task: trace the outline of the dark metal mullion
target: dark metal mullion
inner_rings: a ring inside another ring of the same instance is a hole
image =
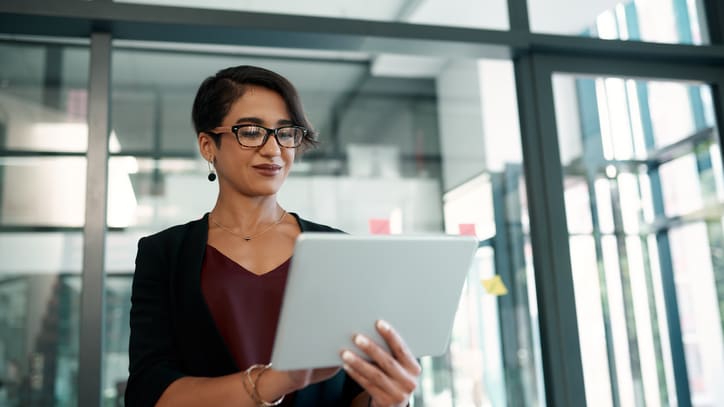
[[[95,33],[91,35],[90,70],[88,105],[88,148],[85,225],[84,230],[82,283],[80,314],[79,370],[78,377],[78,406],[83,407],[95,407],[102,404],[103,349],[104,329],[103,315],[104,309],[104,266],[108,169],[108,148],[110,129],[109,111],[110,101],[110,71],[111,35],[106,33]]]
[[[516,306],[518,302],[517,284],[510,260],[513,254],[508,243],[510,238],[506,222],[505,203],[508,198],[503,174],[495,173],[490,176],[492,191],[492,196],[495,228],[494,247],[494,259],[496,272],[508,288],[508,294],[498,297],[498,310],[500,325],[501,342],[506,390],[507,405],[518,406],[529,405],[525,399],[526,392],[521,380],[522,369],[518,354],[520,346],[517,339],[516,314]]]
[[[645,282],[646,301],[649,320],[651,321],[652,337],[654,349],[657,377],[659,385],[657,390],[662,404],[668,405],[670,401],[669,398],[668,388],[663,361],[663,351],[661,337],[661,333],[659,327],[659,318],[655,296],[653,277],[654,271],[650,261],[648,237],[652,235],[639,231],[638,236],[642,248],[646,248],[646,250],[642,249],[643,267],[642,271]],[[640,108],[641,102],[641,96],[637,90],[636,95],[636,100],[632,102],[630,98],[626,99],[628,116],[632,134],[634,134],[632,125],[635,119],[631,116],[631,103],[636,103]],[[641,197],[641,181],[637,182],[637,192]],[[639,223],[643,223],[643,215],[639,210]],[[630,97],[630,91],[626,89],[626,95]],[[642,87],[641,82],[639,80],[637,87]],[[641,170],[636,169],[631,172],[637,173]],[[638,23],[636,20],[635,25],[637,31],[638,29]],[[649,134],[648,140],[652,141],[652,136]],[[643,122],[644,118],[638,118]],[[696,137],[696,134],[690,137]]]
[[[346,156],[341,136],[342,132],[340,128],[344,116],[357,98],[361,95],[363,85],[371,79],[371,64],[368,64],[368,67],[362,71],[358,77],[354,81],[354,85],[349,88],[334,101],[331,116],[329,120],[330,124],[330,131],[327,137],[328,143],[331,147],[331,151],[323,155],[341,156]]]
[[[526,183],[530,221],[531,237],[540,323],[540,335],[547,405],[559,407],[576,407],[586,405],[577,321],[563,196],[562,173],[557,140],[551,76],[552,72],[541,71],[536,65],[537,58],[522,55],[514,60]]]
[[[62,72],[63,49],[59,46],[47,46],[45,49],[45,57],[43,81],[43,105],[53,110],[59,110],[61,105],[61,97],[60,93]]]
[[[75,152],[55,151],[44,151],[22,150],[4,150],[0,149],[0,159],[4,158],[13,157],[26,157],[30,158],[39,157],[86,157],[86,152],[79,151]]]
[[[198,151],[190,151],[170,150],[164,151],[159,157],[159,153],[154,150],[142,150],[122,149],[120,152],[110,153],[109,157],[126,157],[131,156],[136,158],[151,159],[157,159],[161,158],[166,159],[198,159],[199,155]]]
[[[685,0],[674,0],[674,12],[677,23],[677,30],[679,34],[681,42],[689,44],[693,43],[691,24]],[[701,87],[694,85],[688,85],[688,91],[694,124],[696,130],[704,129],[706,126],[703,103],[701,97]],[[696,159],[698,174],[706,170],[711,169],[711,160],[707,151],[702,151],[695,145],[692,149]],[[711,182],[713,187],[713,178]]]
[[[656,368],[659,388],[657,389],[662,405],[670,405],[668,388],[663,359],[664,351],[661,338],[662,334],[659,322],[660,317],[655,298],[655,290],[654,286],[653,273],[657,272],[653,267],[651,263],[649,247],[648,235],[640,235],[639,238],[642,248],[646,248],[642,252],[644,267],[644,274],[646,286],[646,292],[650,294],[647,299],[648,308],[648,312],[650,316],[656,362]]]
[[[682,336],[678,302],[676,291],[668,229],[663,229],[656,232],[656,236],[662,287],[664,299],[669,341],[676,394],[676,404],[681,407],[691,407],[692,403]],[[640,101],[639,106],[646,147],[650,150],[655,144],[653,129],[648,102],[648,90],[645,83],[637,83],[637,91]],[[649,168],[649,177],[655,217],[665,216],[661,183],[658,167]]]
[[[712,85],[712,93],[715,117],[716,121],[715,125],[718,129],[720,157],[717,158],[724,161],[723,155],[724,155],[724,124],[724,73],[722,73],[720,79]],[[724,301],[724,271],[714,263],[715,279],[717,286],[717,292],[719,299],[719,305]],[[719,12],[719,20],[721,25],[719,26],[720,42],[724,41],[721,36],[724,29],[724,4],[718,2]],[[724,331],[724,319],[722,319],[722,328]],[[720,311],[724,313],[724,307],[720,307]],[[713,228],[709,228],[710,233],[714,232]],[[720,236],[723,233],[719,227]],[[717,260],[712,256],[712,262]],[[723,247],[720,245],[716,245],[715,247]],[[720,255],[719,260],[722,260]]]
[[[530,32],[529,16],[528,9],[528,4],[527,0],[507,0],[510,31],[518,31],[526,33]]]
[[[704,6],[709,34],[710,43],[713,44],[720,45],[724,43],[724,4],[719,0],[701,0]]]
[[[607,280],[608,280],[603,262],[602,234],[597,209],[598,208],[595,191],[595,184],[594,173],[587,175],[587,182],[589,193],[589,199],[593,230],[592,231],[596,256],[597,271],[600,290],[599,294],[601,303],[605,338],[610,380],[610,384],[613,407],[617,407],[621,405],[618,381],[618,373],[613,339]],[[584,295],[584,293],[579,293],[579,295]]]
[[[638,327],[636,326],[635,307],[633,300],[634,293],[631,281],[631,266],[628,260],[628,251],[626,243],[626,232],[623,218],[619,184],[619,179],[617,177],[611,180],[611,201],[614,225],[614,235],[617,243],[619,267],[619,271],[624,309],[625,325],[629,349],[629,362],[632,374],[635,405],[642,406],[647,405],[644,393],[643,371],[640,353]],[[624,102],[629,113],[629,130],[633,136],[632,120],[630,116],[631,108],[627,97]],[[627,88],[624,93],[628,96]]]
[[[536,376],[535,352],[533,348],[535,344],[533,338],[530,311],[528,284],[528,278],[525,255],[525,236],[521,219],[522,215],[520,189],[522,170],[522,164],[506,164],[504,172],[505,192],[505,218],[508,236],[508,248],[511,264],[512,280],[511,292],[515,292],[515,318],[517,322],[517,338],[519,348],[526,350],[527,358],[524,363],[519,358],[517,362],[521,365],[520,376],[522,389],[525,390],[524,406],[540,405],[544,400],[538,400],[539,391]]]
[[[632,374],[634,395],[634,404],[637,406],[645,406],[645,398],[643,392],[643,381],[639,347],[638,344],[638,331],[636,326],[633,299],[634,294],[631,286],[630,269],[625,238],[625,233],[622,216],[622,211],[618,183],[618,179],[614,179],[610,181],[611,189],[611,201],[614,224],[614,236],[616,240],[618,255],[619,277],[620,275],[625,326],[629,350],[629,365]]]
[[[719,305],[720,316],[724,317],[724,255],[720,252],[724,246],[724,231],[721,222],[713,221],[706,221],[707,238],[710,243],[711,256],[710,254],[712,266],[713,276],[715,284],[715,292],[717,296],[717,301]],[[720,323],[722,331],[724,332],[724,318],[721,318]]]
[[[7,146],[8,131],[9,127],[8,122],[10,119],[6,113],[0,113],[0,150],[5,150]],[[6,170],[4,165],[0,165],[0,203],[4,201],[4,195],[5,193],[4,188],[6,175],[5,172]],[[4,205],[0,204],[0,224],[4,224],[4,214],[3,207]]]
[[[643,270],[646,287],[648,312],[651,321],[652,337],[656,362],[656,367],[657,377],[659,385],[657,389],[662,405],[670,405],[669,394],[666,374],[664,364],[664,351],[661,338],[662,334],[659,322],[660,317],[655,298],[655,290],[653,274],[658,271],[653,268],[651,263],[650,252],[649,248],[650,244],[648,238],[653,234],[642,231],[637,234],[642,248]],[[638,182],[638,193],[641,194],[642,184]],[[636,103],[640,103],[639,98]]]
[[[162,141],[163,127],[162,123],[163,115],[163,106],[162,95],[160,87],[153,89],[154,101],[153,137],[152,156],[154,163],[151,180],[151,194],[154,196],[160,196],[163,194],[164,186],[164,177],[160,169],[161,161],[163,156],[162,145]]]
[[[712,96],[714,109],[715,121],[715,125],[718,129],[718,142],[721,149],[719,149],[722,161],[724,161],[724,71],[720,71],[719,77],[711,85]],[[722,4],[721,8],[724,8],[724,4]]]
[[[618,366],[616,362],[616,351],[613,345],[613,336],[611,324],[611,308],[609,304],[606,269],[603,264],[603,237],[598,216],[598,207],[596,202],[595,183],[593,176],[589,176],[587,180],[592,222],[593,226],[593,243],[595,247],[596,255],[596,270],[598,274],[598,283],[600,288],[601,308],[603,320],[603,331],[606,338],[606,348],[610,381],[611,393],[611,400],[613,407],[617,407],[621,405],[621,395],[618,389]]]
[[[81,226],[62,226],[32,225],[2,224],[4,225],[0,225],[0,234],[5,233],[80,233],[85,229]]]
[[[613,407],[617,407],[621,405],[618,381],[618,375],[612,331],[608,291],[607,278],[603,261],[602,235],[598,213],[598,203],[595,191],[595,182],[599,172],[604,170],[603,166],[604,160],[600,146],[602,141],[588,142],[589,138],[599,138],[601,133],[598,104],[596,98],[595,79],[587,78],[585,79],[576,79],[579,115],[582,121],[581,125],[582,143],[584,149],[582,159],[587,167],[585,171],[585,177],[587,182],[592,224],[592,234],[596,258],[598,280],[600,289],[600,297],[609,373],[611,394]],[[594,145],[599,147],[593,149]]]
[[[695,114],[695,121],[699,129],[689,136],[681,139],[671,144],[658,148],[654,146],[648,149],[647,165],[661,165],[674,160],[692,151],[699,145],[714,139],[714,129],[710,127],[705,127],[704,121],[703,117],[696,119],[697,115]]]

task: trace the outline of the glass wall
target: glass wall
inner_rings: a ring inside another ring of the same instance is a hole
[[[240,54],[218,54],[149,50],[142,43],[115,46],[112,59],[112,131],[118,143],[110,147],[108,235],[106,255],[107,285],[107,312],[104,393],[109,405],[121,397],[127,373],[127,346],[130,287],[138,238],[169,226],[200,217],[214,206],[218,184],[206,181],[207,165],[200,157],[190,119],[191,104],[200,81],[223,67],[244,64],[263,66],[282,73],[298,86],[307,113],[320,134],[320,147],[299,157],[278,199],[284,207],[314,221],[329,224],[355,234],[386,233],[471,233],[458,227],[462,224],[477,224],[479,240],[486,241],[468,283],[448,355],[423,359],[424,377],[415,401],[426,406],[506,405],[506,399],[542,403],[543,393],[534,311],[528,311],[534,300],[530,263],[525,257],[527,219],[521,174],[521,156],[512,64],[507,61],[431,60],[424,70],[418,65],[411,76],[398,59],[348,53],[313,53],[282,55],[275,49],[246,49]],[[497,180],[506,175],[505,185],[496,186],[495,201],[517,199],[518,205],[497,207],[500,216],[518,220],[514,230],[496,231],[492,199],[482,201],[477,209],[466,195],[453,190],[469,189],[469,180],[492,176]],[[511,291],[510,296],[486,293],[481,281],[498,275]],[[496,262],[515,254],[517,262],[506,267],[492,261],[492,248],[503,248],[506,240],[491,244],[493,238],[515,241],[517,246],[497,255]],[[503,322],[503,316],[520,311],[517,319]],[[521,339],[502,345],[517,334]],[[496,141],[506,134],[507,144]],[[459,205],[464,211],[448,210]],[[165,67],[178,67],[170,73]]]
[[[586,391],[589,400],[602,400],[605,404],[639,406],[675,405],[677,397],[685,393],[676,383],[677,375],[685,375],[693,406],[723,405],[724,399],[720,384],[724,368],[723,312],[724,298],[724,270],[720,253],[724,198],[718,130],[713,118],[711,88],[706,85],[688,82],[645,80],[616,77],[586,77],[557,73],[553,78],[568,224]]]
[[[700,45],[709,43],[705,12],[701,0],[596,0],[583,2],[575,0],[528,0],[530,28],[534,32],[612,39],[666,43]]]
[[[0,298],[0,375],[3,385],[0,389],[0,406],[76,406],[77,398],[80,280],[84,217],[87,134],[86,108],[89,54],[86,47],[0,41],[0,171]]]

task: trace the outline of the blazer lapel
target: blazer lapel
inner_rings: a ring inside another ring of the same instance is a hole
[[[201,288],[201,275],[203,260],[206,250],[208,235],[208,213],[202,219],[190,223],[181,243],[177,258],[175,291],[177,295],[176,302],[176,315],[179,328],[183,355],[188,355],[189,368],[196,368],[200,370],[194,374],[217,376],[221,372],[228,374],[239,371],[230,352],[216,326],[203,296]]]

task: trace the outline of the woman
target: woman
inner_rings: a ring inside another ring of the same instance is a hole
[[[340,353],[340,364],[344,367],[293,371],[279,371],[268,365],[289,263],[297,236],[304,231],[336,231],[329,227],[304,220],[294,213],[289,213],[277,203],[276,195],[288,175],[297,151],[314,145],[314,133],[303,112],[296,90],[286,79],[271,71],[251,66],[240,66],[222,70],[202,83],[195,98],[192,114],[201,154],[209,163],[209,180],[219,179],[219,193],[213,210],[198,220],[171,228],[139,241],[132,292],[130,355],[130,371],[125,400],[127,406],[266,406],[279,404],[301,406],[405,406],[416,387],[421,368],[399,336],[385,321],[378,321],[377,329],[392,351],[388,352],[362,335],[354,335],[355,348]],[[361,359],[360,354],[367,354],[372,362]]]

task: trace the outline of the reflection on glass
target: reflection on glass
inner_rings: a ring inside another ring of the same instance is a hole
[[[533,32],[592,37],[604,39],[634,40],[638,41],[702,45],[709,43],[704,11],[699,1],[683,0],[600,0],[583,2],[576,0],[528,0],[530,26]]]
[[[687,223],[671,230],[669,234],[671,239],[672,257],[678,299],[681,309],[682,337],[685,349],[692,396],[695,405],[721,405],[720,379],[724,368],[721,363],[724,358],[722,327],[721,288],[722,290],[721,268],[715,273],[713,258],[721,259],[721,254],[716,256],[711,252],[722,250],[715,243],[721,243],[722,232],[720,220]]]
[[[83,227],[84,223],[86,160],[82,155],[87,149],[87,88],[89,53],[84,47],[54,44],[0,42],[0,183],[0,346],[0,405],[10,407],[77,406],[77,389],[79,328],[80,274],[84,241],[80,232],[62,232],[54,230]]]
[[[85,197],[86,159],[82,157],[0,157],[0,224],[16,226],[38,226],[79,227],[84,224]]]
[[[130,305],[132,274],[132,269],[126,269],[124,274],[112,274],[106,279],[105,306],[105,323],[103,364],[105,368],[102,385],[103,389],[102,396],[106,406],[115,406],[122,405],[129,365],[128,352],[128,340],[130,320]]]
[[[518,146],[512,141],[496,138],[501,154],[494,160],[482,161],[489,166],[480,174],[444,194],[444,214],[447,233],[474,235],[482,242],[463,293],[454,327],[450,348],[450,360],[453,383],[452,393],[436,393],[436,405],[489,406],[520,405],[532,406],[545,405],[538,330],[538,318],[527,222],[527,207],[519,155],[511,154]],[[482,144],[486,146],[500,129],[495,127],[496,121],[483,113],[484,126]],[[479,170],[475,167],[457,165],[457,172],[467,171],[468,177]]]
[[[77,391],[79,314],[82,237],[80,233],[35,233],[10,232],[0,234],[0,296],[0,370],[4,384],[0,392],[0,405],[11,407],[70,406],[77,406]]]
[[[504,30],[508,28],[508,12],[506,0],[490,0],[485,2],[466,0],[427,0],[417,1],[395,0],[364,2],[348,0],[319,0],[300,2],[293,2],[282,0],[255,0],[240,2],[232,0],[113,0],[122,3],[133,3],[229,10],[311,16],[345,18],[365,20],[401,22],[407,23],[494,29]]]
[[[18,151],[84,152],[87,148],[87,86],[89,55],[88,50],[84,48],[41,44],[34,45],[5,43],[0,42],[0,121],[0,149]]]
[[[677,397],[689,397],[695,407],[724,404],[719,384],[724,370],[724,269],[721,255],[723,203],[718,179],[722,177],[717,132],[707,101],[710,96],[707,86],[688,83],[636,80],[625,78],[593,78],[555,73],[553,78],[569,232],[586,395],[589,402],[604,400],[606,405],[656,406],[674,404]],[[689,389],[678,387],[676,376],[685,374]],[[666,304],[672,294],[679,308],[670,310]],[[669,314],[678,313],[677,326],[670,326]],[[571,109],[577,109],[581,115],[564,116]],[[587,232],[579,224],[591,225]]]

